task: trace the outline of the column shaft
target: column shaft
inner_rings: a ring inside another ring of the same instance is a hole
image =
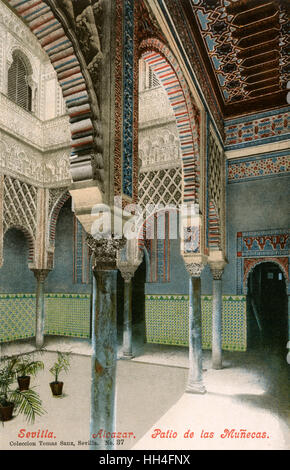
[[[45,314],[44,288],[44,283],[47,276],[50,271],[51,270],[43,268],[44,269],[32,269],[37,282],[36,291],[36,326],[35,328],[36,346],[37,349],[42,349],[44,342],[44,336]]]
[[[193,393],[198,393],[202,394],[206,392],[206,390],[203,384],[202,375],[202,355],[201,332],[201,282],[200,277],[191,277],[189,281],[189,374],[186,392]]]
[[[212,323],[212,367],[215,369],[222,369],[222,279],[213,279],[213,300]]]
[[[133,359],[132,348],[132,283],[131,279],[129,280],[125,280],[124,285],[124,311],[123,316],[124,314],[123,329],[123,359]]]
[[[94,287],[96,291],[93,297],[97,298],[93,307],[92,324],[92,344],[93,348],[92,361],[91,402],[90,440],[94,441],[95,445],[91,445],[91,449],[100,450],[109,450],[114,448],[114,439],[105,436],[107,433],[111,433],[115,431],[115,392],[117,349],[116,295],[117,275],[117,270],[104,270],[102,271],[94,271],[95,278]]]
[[[45,316],[44,293],[44,280],[38,277],[37,279],[36,298],[36,333],[35,331],[36,339],[36,348],[40,350],[43,346],[44,342],[44,332]]]

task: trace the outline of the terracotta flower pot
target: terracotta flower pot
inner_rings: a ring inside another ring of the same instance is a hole
[[[51,382],[50,385],[52,393],[54,396],[58,396],[62,395],[63,383],[64,382]]]
[[[20,391],[28,390],[29,389],[30,381],[30,376],[21,376],[23,377],[18,377],[17,379]]]
[[[0,420],[3,421],[8,421],[12,419],[13,415],[14,403],[8,402],[7,403],[5,406],[0,406]]]

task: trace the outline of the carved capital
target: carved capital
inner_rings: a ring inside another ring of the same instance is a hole
[[[185,263],[186,268],[188,272],[191,277],[200,277],[201,275],[201,273],[204,267],[204,264],[200,263]]]
[[[223,268],[217,268],[211,267],[211,271],[213,279],[216,280],[221,280],[222,278],[222,277],[224,270]]]
[[[108,238],[110,239],[95,239],[92,235],[88,234],[86,238],[86,242],[93,255],[93,270],[117,270],[117,255],[118,251],[122,249],[125,245],[126,241],[124,238],[120,239]]]
[[[47,276],[51,270],[49,269],[32,269],[34,275],[38,282],[43,283],[44,283],[45,280]]]
[[[137,268],[137,266],[133,266],[127,265],[129,266],[121,266],[123,267],[118,266],[118,268],[125,282],[130,282],[134,275]]]
[[[221,259],[219,260],[211,260],[209,261],[209,265],[211,270],[212,276],[214,280],[221,280],[224,270],[225,264],[226,266],[227,260],[225,259]]]

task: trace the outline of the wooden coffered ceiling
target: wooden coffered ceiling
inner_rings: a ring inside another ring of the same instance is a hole
[[[289,14],[290,0],[180,0],[187,23],[197,45],[212,86],[225,118],[247,113],[272,109],[286,105],[287,83],[289,79]]]

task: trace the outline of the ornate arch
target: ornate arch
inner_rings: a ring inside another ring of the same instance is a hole
[[[17,224],[13,225],[13,224],[8,227],[7,227],[3,234],[3,253],[4,251],[4,239],[5,235],[9,230],[14,229],[21,231],[24,235],[28,245],[28,264],[33,265],[28,267],[32,268],[31,267],[34,265],[35,259],[34,261],[35,253],[35,240],[33,236],[27,228],[21,225],[17,225]],[[2,261],[1,266],[3,263],[3,255],[2,257]]]
[[[16,55],[19,55],[24,62],[27,68],[28,75],[31,76],[36,74],[36,71],[34,65],[33,67],[33,62],[32,58],[28,52],[21,45],[17,44],[14,44],[8,49],[7,54],[7,59],[8,67],[12,64],[13,60]]]
[[[97,142],[100,146],[99,115],[98,104],[86,62],[78,46],[78,41],[73,29],[68,24],[68,19],[72,11],[66,11],[67,18],[52,1],[53,8],[46,0],[7,0],[10,6],[18,16],[22,18],[36,38],[43,49],[47,54],[53,67],[56,72],[70,120],[72,141],[71,142],[71,167],[73,179],[92,178],[91,169],[91,154],[97,151]],[[89,167],[86,171],[78,171],[78,165]],[[89,15],[92,13],[90,6],[85,9]],[[77,160],[81,156],[81,161],[77,166]],[[63,9],[68,5],[64,2]]]
[[[183,173],[183,202],[198,202],[200,182],[200,114],[198,109],[193,105],[189,90],[177,60],[167,46],[158,39],[154,38],[150,38],[141,42],[140,47],[140,55],[146,63],[150,66],[162,85],[167,94],[169,101],[174,113],[179,136]]]
[[[265,257],[263,258],[253,258],[245,259],[244,270],[243,284],[244,292],[247,293],[248,287],[248,281],[250,273],[252,272],[257,265],[269,262],[276,264],[281,270],[283,273],[285,279],[286,287],[287,289],[287,281],[289,284],[289,280],[288,269],[289,261],[287,257],[280,258],[278,257],[272,258],[274,257]]]
[[[49,243],[52,247],[53,246],[55,242],[55,236],[56,226],[59,214],[63,206],[67,200],[71,197],[69,192],[65,189],[53,204],[49,212],[48,230],[49,238]]]

